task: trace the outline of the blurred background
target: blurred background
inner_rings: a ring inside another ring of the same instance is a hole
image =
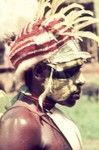
[[[84,145],[83,149],[86,150],[99,150],[99,48],[96,42],[93,41],[88,39],[84,38],[84,42],[80,42],[80,46],[83,51],[87,51],[91,54],[93,58],[91,63],[86,64],[82,69],[83,72],[86,79],[86,83],[83,88],[82,92],[82,96],[80,100],[77,104],[77,105],[72,108],[61,107],[62,111],[64,111],[67,117],[70,117],[78,126],[81,132],[82,137]],[[4,106],[15,96],[18,91],[18,83],[16,83],[15,71],[9,59],[8,55],[12,41],[14,41],[16,36],[22,27],[23,24],[32,19],[35,13],[36,4],[34,0],[1,0],[0,3],[1,3],[0,8],[0,16],[1,20],[0,25],[0,112],[4,112],[5,110]],[[95,16],[99,19],[99,1],[97,0],[66,0],[67,5],[74,2],[82,4],[87,9],[93,11]],[[85,29],[93,32],[99,35],[99,24],[95,24],[89,26]],[[9,10],[10,7],[10,12]],[[14,12],[12,11],[15,10]]]

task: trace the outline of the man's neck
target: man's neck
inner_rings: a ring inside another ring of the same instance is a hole
[[[51,99],[52,98],[46,97],[46,99],[43,104],[44,109],[50,110],[55,106],[56,102]]]

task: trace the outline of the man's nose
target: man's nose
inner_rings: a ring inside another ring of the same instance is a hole
[[[78,73],[75,80],[75,84],[78,85],[83,86],[81,85],[85,84],[85,79],[82,73]]]

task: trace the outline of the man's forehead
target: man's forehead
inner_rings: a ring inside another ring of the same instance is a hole
[[[78,60],[73,60],[69,62],[63,63],[53,64],[49,64],[49,66],[50,66],[56,70],[59,71],[63,71],[64,69],[68,69],[78,66],[82,66],[84,63],[85,62],[81,59],[76,59]]]

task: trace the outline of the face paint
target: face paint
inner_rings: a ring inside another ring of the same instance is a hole
[[[75,86],[72,85],[72,81],[64,79],[62,80],[63,79],[58,80],[60,79],[56,80],[58,79],[53,79],[53,82],[51,86],[51,90],[48,94],[47,96],[51,97],[52,98],[57,101],[62,101],[66,99],[67,99],[71,92],[74,92],[72,91],[76,90]],[[45,88],[46,86],[47,81],[46,79]]]
[[[47,64],[56,70],[59,71],[63,71],[63,70],[71,68],[77,66],[82,66],[84,64],[84,60],[80,59],[76,59],[69,62],[65,63],[49,64]]]
[[[74,65],[73,66],[68,68],[63,71],[58,71],[54,70],[53,73],[53,78],[51,86],[51,90],[48,94],[47,97],[49,97],[53,99],[55,101],[59,103],[65,104],[63,103],[64,101],[66,105],[68,105],[67,103],[69,98],[69,104],[71,100],[72,102],[71,106],[72,105],[74,105],[76,99],[80,98],[81,87],[84,83],[83,82],[85,81],[80,81],[81,79],[78,78],[81,76],[80,70],[81,66],[80,65],[73,67]],[[47,86],[47,84],[49,79],[47,77],[44,84],[45,90]],[[76,83],[76,81],[79,81],[79,82]]]

